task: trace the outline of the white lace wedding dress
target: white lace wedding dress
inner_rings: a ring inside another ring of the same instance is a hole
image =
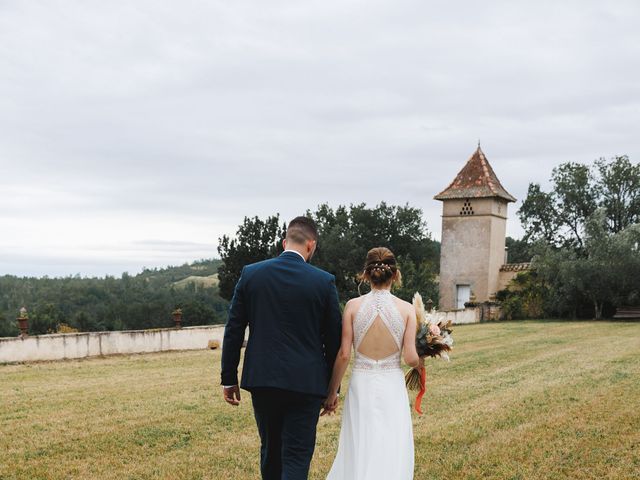
[[[414,448],[409,399],[400,362],[405,323],[390,292],[386,290],[374,290],[365,296],[354,320],[354,336],[355,358],[353,370],[344,405],[338,451],[327,480],[413,480],[414,460]],[[377,361],[358,352],[360,345],[373,324],[381,321],[397,343],[398,351]]]

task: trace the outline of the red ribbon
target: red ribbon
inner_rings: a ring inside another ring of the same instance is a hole
[[[416,397],[415,405],[415,409],[419,414],[423,414],[421,407],[422,399],[426,391],[426,368],[423,367],[420,372],[421,388],[419,392]]]

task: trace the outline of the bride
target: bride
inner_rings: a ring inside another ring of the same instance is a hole
[[[362,278],[372,286],[369,293],[349,301],[344,310],[341,348],[336,359],[325,405],[326,411],[333,411],[337,406],[338,390],[348,365],[352,347],[355,351],[355,360],[343,411],[338,451],[327,480],[404,480],[413,478],[414,462],[414,449],[410,406],[400,359],[401,352],[407,365],[418,368],[422,363],[415,348],[416,318],[413,306],[391,294],[391,285],[400,281],[400,274],[394,254],[387,248],[379,247],[368,251]]]

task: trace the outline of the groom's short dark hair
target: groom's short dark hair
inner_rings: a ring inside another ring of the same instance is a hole
[[[286,239],[291,242],[300,244],[311,239],[317,241],[318,237],[318,231],[315,222],[310,218],[302,216],[299,216],[291,220],[287,228],[286,235]]]

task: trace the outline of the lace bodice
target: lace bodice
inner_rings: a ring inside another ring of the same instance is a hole
[[[405,323],[389,290],[373,290],[366,295],[357,312],[353,323],[355,356],[354,369],[378,370],[401,369],[400,361],[403,338],[405,330]],[[398,350],[387,357],[377,360],[368,357],[358,351],[360,345],[370,328],[378,317],[384,324],[397,344]]]

